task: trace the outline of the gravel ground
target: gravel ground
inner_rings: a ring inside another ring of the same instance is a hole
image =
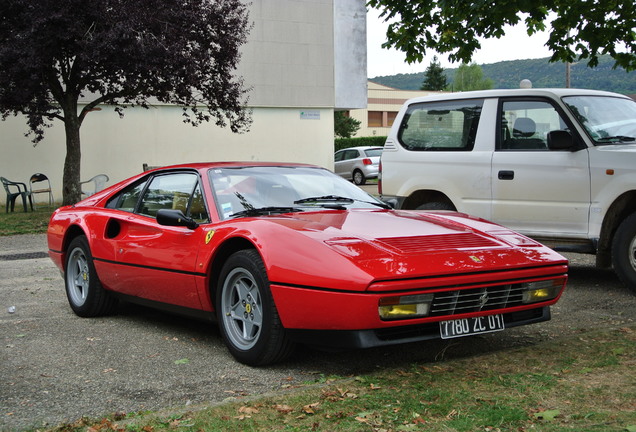
[[[273,392],[295,385],[314,381],[325,375],[348,376],[386,368],[405,367],[414,362],[433,362],[451,358],[472,356],[516,346],[531,345],[547,339],[576,335],[582,328],[635,326],[636,320],[636,297],[620,284],[612,271],[594,269],[592,256],[567,255],[571,262],[569,286],[561,300],[553,309],[553,319],[548,322],[478,337],[459,339],[449,342],[437,341],[361,351],[327,353],[303,349],[292,359],[284,364],[265,368],[251,368],[235,362],[226,350],[214,325],[162,314],[152,310],[131,305],[121,305],[117,315],[96,319],[84,319],[74,316],[67,304],[60,275],[48,258],[42,258],[46,243],[44,235],[0,237],[0,431],[22,430],[73,421],[83,416],[98,416],[110,413],[190,407],[219,403],[227,399]]]

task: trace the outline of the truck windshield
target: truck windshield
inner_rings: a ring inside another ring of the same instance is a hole
[[[609,144],[632,143],[636,142],[636,102],[631,99],[607,96],[569,96],[562,98],[564,102],[597,145]]]

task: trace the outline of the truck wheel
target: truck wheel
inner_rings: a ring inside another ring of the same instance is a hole
[[[614,236],[612,246],[612,263],[615,271],[623,283],[636,295],[636,213],[633,213],[620,224]]]
[[[417,210],[445,210],[454,211],[456,210],[453,206],[452,204],[444,202],[438,201],[434,201],[436,202],[430,202],[419,205],[416,209]]]

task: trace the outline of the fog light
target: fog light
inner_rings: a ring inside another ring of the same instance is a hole
[[[533,282],[523,284],[523,290],[522,303],[531,303],[547,301],[556,298],[560,293],[563,283],[562,279],[556,279],[554,280],[549,280]]]
[[[420,294],[420,295],[385,297],[380,299],[378,309],[380,318],[384,320],[400,319],[415,318],[429,315],[431,305],[433,298],[433,294]]]

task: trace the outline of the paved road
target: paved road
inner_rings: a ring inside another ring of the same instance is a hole
[[[46,248],[44,235],[0,237],[0,430],[17,430],[72,421],[84,415],[97,416],[108,413],[190,407],[221,402],[227,398],[266,393],[332,375],[348,376],[384,368],[405,367],[414,362],[431,362],[536,343],[546,339],[576,333],[577,329],[590,327],[636,325],[636,298],[621,286],[612,272],[593,269],[590,257],[571,256],[570,285],[560,303],[554,308],[552,321],[483,337],[454,340],[449,346],[444,342],[432,342],[355,352],[325,353],[303,349],[288,363],[266,368],[252,368],[236,363],[223,346],[218,331],[213,325],[162,314],[148,309],[129,305],[121,307],[117,315],[98,319],[76,318],[67,305],[61,277],[48,258],[43,258]],[[10,306],[15,306],[15,312],[9,313]]]

